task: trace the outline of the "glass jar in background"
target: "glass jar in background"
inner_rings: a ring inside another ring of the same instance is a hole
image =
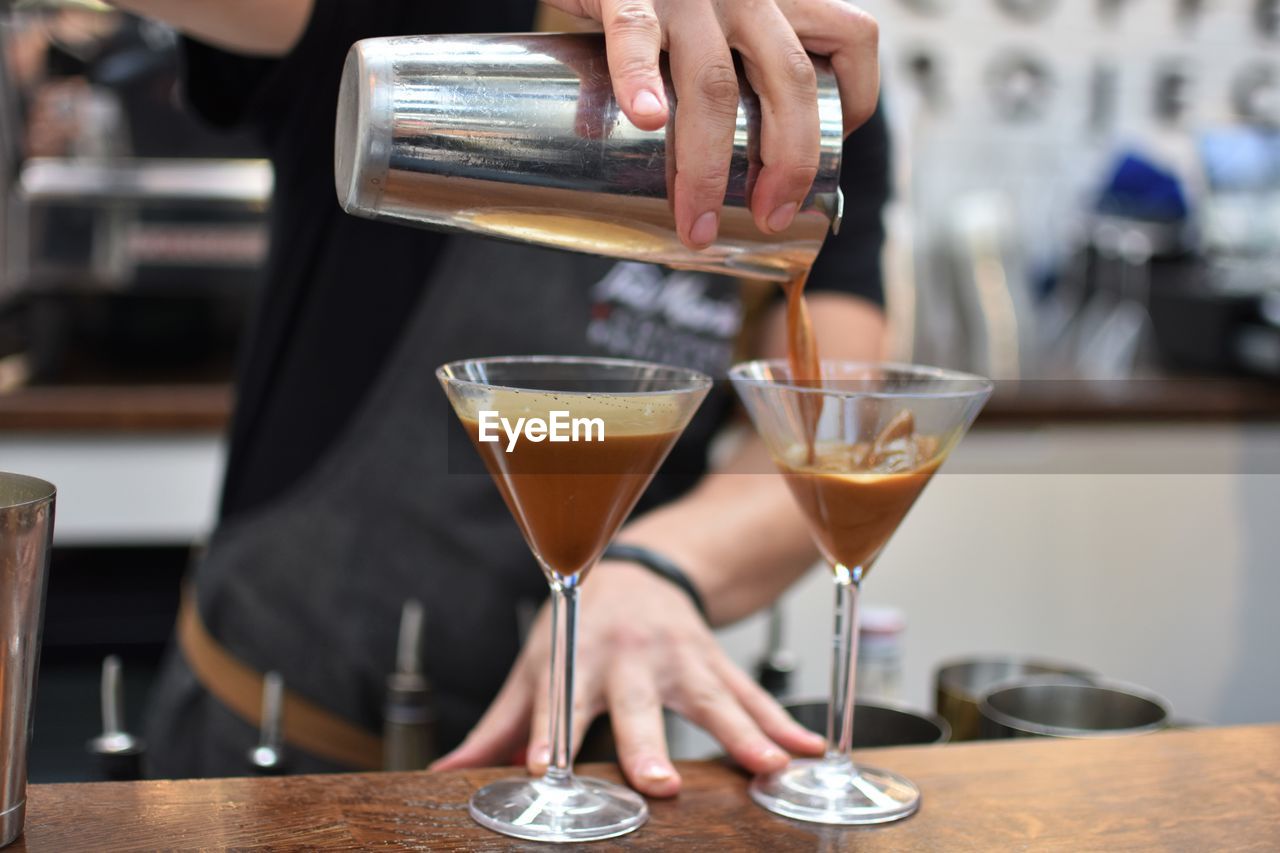
[[[860,616],[856,692],[857,700],[897,702],[901,699],[903,640],[906,624],[905,616],[900,609],[886,606],[866,606]]]

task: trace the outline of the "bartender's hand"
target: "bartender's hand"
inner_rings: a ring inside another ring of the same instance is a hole
[[[652,131],[665,125],[669,110],[659,66],[659,50],[668,49],[674,87],[678,96],[674,209],[679,232],[684,243],[697,249],[712,244],[719,230],[719,213],[726,191],[738,101],[738,88],[731,48],[741,55],[747,78],[760,97],[762,112],[761,160],[765,164],[756,181],[750,205],[757,227],[769,234],[788,228],[816,176],[819,160],[819,123],[814,70],[807,52],[830,57],[841,95],[846,136],[867,120],[875,110],[879,89],[878,26],[872,17],[843,0],[543,0],[562,11],[603,23],[610,70],[618,103],[634,125]]]
[[[645,569],[624,563],[601,563],[582,587],[579,651],[575,679],[573,750],[576,754],[588,725],[602,712],[609,712],[620,764],[633,788],[651,797],[674,796],[682,783],[669,757],[663,726],[663,707],[668,707],[711,733],[734,759],[752,773],[780,769],[788,760],[788,753],[817,754],[823,750],[823,738],[798,725],[765,691],[728,659],[684,592]],[[542,774],[549,760],[550,611],[544,607],[514,668],[493,704],[460,746],[431,767],[439,770],[507,763],[527,743],[526,762],[531,773]]]

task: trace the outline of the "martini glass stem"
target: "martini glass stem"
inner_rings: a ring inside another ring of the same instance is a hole
[[[572,785],[571,738],[573,718],[574,675],[578,621],[579,585],[577,576],[559,579],[551,585],[552,618],[553,630],[551,649],[550,718],[550,757],[545,779],[553,785]]]
[[[855,772],[852,757],[853,728],[858,637],[858,604],[860,571],[835,565],[835,609],[831,695],[828,711],[826,752],[824,758],[825,770],[835,775],[846,777]]]

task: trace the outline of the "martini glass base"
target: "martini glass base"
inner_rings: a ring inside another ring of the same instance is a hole
[[[576,842],[608,839],[634,831],[647,821],[649,814],[644,798],[624,787],[593,778],[570,777],[566,782],[557,783],[544,779],[506,779],[491,784],[474,793],[469,804],[469,813],[480,825],[497,832],[520,839],[547,842]]]
[[[847,764],[833,766],[820,759],[794,761],[781,771],[756,777],[750,787],[751,799],[771,812],[800,821],[837,825],[861,825],[887,823],[908,817],[919,809],[921,798],[920,791],[913,783],[901,776],[884,770]]]

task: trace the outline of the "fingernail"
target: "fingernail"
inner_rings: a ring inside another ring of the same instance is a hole
[[[663,110],[663,106],[659,98],[653,93],[647,90],[643,90],[634,97],[632,108],[634,112],[639,115],[649,116],[660,114]]]
[[[780,206],[768,217],[767,224],[771,230],[777,232],[785,230],[791,223],[799,206],[795,203],[791,202]]]
[[[705,212],[695,222],[690,233],[691,242],[699,246],[706,246],[713,242],[718,230],[718,215],[714,212]]]
[[[652,761],[643,765],[639,773],[639,775],[643,780],[653,782],[665,781],[671,779],[673,775],[673,771],[670,766],[658,761]]]
[[[773,747],[769,747],[762,751],[760,756],[763,761],[771,765],[779,765],[784,763],[789,760],[788,755],[782,751]]]
[[[543,747],[538,749],[533,753],[534,757],[534,763],[539,766],[549,765],[550,761],[550,751],[549,747]]]

